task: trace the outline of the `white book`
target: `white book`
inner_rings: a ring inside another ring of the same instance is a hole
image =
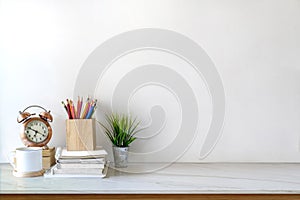
[[[88,168],[90,169],[84,168],[63,168],[61,169],[57,167],[58,168],[54,169],[54,173],[61,174],[102,174],[104,168]]]
[[[58,163],[57,166],[58,169],[88,169],[99,168],[103,169],[105,165],[103,164],[105,163]]]
[[[57,160],[62,159],[87,158],[104,158],[107,154],[107,152],[101,147],[97,147],[96,150],[84,151],[69,151],[65,148],[63,148],[63,149],[59,147],[56,152],[56,158]]]
[[[84,163],[89,164],[87,163],[92,164],[100,163],[104,164],[105,162],[105,158],[84,158],[86,159],[82,158],[84,159],[61,159],[57,160],[57,163],[79,163],[86,164]]]
[[[59,178],[76,177],[93,178],[102,178],[106,177],[108,171],[108,167],[109,163],[107,163],[104,168],[105,169],[99,170],[102,172],[100,173],[91,174],[81,173],[82,174],[74,173],[61,173],[62,171],[60,170],[59,172],[57,169],[57,165],[54,166],[49,170],[44,173],[44,177],[47,178]]]

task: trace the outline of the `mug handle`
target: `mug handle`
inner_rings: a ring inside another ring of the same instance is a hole
[[[14,151],[13,151],[9,152],[9,154],[7,156],[8,160],[14,169],[16,169],[16,166],[14,162],[14,158],[16,154],[16,152]]]

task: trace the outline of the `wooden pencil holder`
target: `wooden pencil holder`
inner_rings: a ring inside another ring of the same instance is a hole
[[[67,150],[72,151],[91,150],[95,150],[96,144],[95,122],[95,119],[67,119],[66,122],[66,144]]]

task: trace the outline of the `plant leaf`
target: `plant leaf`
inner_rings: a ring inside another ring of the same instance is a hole
[[[138,119],[136,118],[132,119],[131,117],[123,114],[113,113],[109,115],[105,115],[107,126],[106,126],[100,122],[98,122],[104,130],[105,135],[110,139],[113,144],[113,145],[121,147],[128,147],[132,142],[136,140],[135,134],[136,134],[142,130],[144,129],[138,129],[140,122],[136,120]]]

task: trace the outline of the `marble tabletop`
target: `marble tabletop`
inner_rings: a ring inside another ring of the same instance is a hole
[[[241,164],[237,163],[227,164],[222,163],[210,164],[189,164],[177,163],[157,171],[149,173],[126,173],[113,169],[109,169],[107,178],[46,178],[42,177],[28,178],[17,178],[12,175],[12,167],[8,164],[0,164],[0,194],[13,193],[27,193],[42,194],[46,193],[67,194],[74,193],[89,194],[93,193],[104,194],[151,194],[155,193],[168,194],[216,194],[220,193],[225,194],[241,194],[245,193],[250,194],[268,194],[273,193],[277,194],[300,193],[300,164]]]

